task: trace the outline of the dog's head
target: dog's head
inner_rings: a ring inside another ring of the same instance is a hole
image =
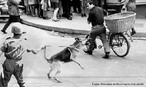
[[[84,45],[83,43],[82,45],[82,40],[79,38],[75,38],[75,42],[71,45],[68,47],[72,50],[79,51]]]

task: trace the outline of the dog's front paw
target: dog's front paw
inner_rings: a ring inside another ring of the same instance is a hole
[[[83,68],[82,66],[81,69],[85,70],[84,66]]]

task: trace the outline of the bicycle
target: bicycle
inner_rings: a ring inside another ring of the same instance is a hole
[[[127,38],[127,34],[128,36],[127,32],[132,28],[133,28],[133,26],[135,22],[135,18],[136,14],[132,12],[122,12],[124,13],[119,13],[107,16],[105,19],[105,21],[106,25],[109,30],[109,33],[107,35],[107,40],[111,49],[112,49],[115,54],[119,57],[123,57],[127,56],[130,50],[130,43],[128,39]],[[102,48],[101,44],[100,46],[99,44],[98,48]],[[93,47],[97,48],[97,44],[93,44],[96,45]],[[86,47],[88,48],[89,46],[87,43]]]
[[[124,33],[120,32],[122,33],[112,33],[109,38],[109,44],[114,53],[119,57],[124,57],[129,53],[130,47],[130,43],[126,36],[125,37]]]

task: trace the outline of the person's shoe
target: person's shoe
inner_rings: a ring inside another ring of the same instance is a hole
[[[84,17],[88,17],[87,16],[84,12]]]
[[[81,14],[81,17],[84,17],[84,14]]]
[[[18,83],[19,85],[19,87],[25,87],[24,83],[25,85],[25,82],[21,82],[23,83]]]
[[[66,14],[62,14],[62,17],[67,17],[67,15]]]
[[[74,14],[70,13],[71,16]]]
[[[105,59],[109,59],[109,54],[105,54],[106,55],[102,57]]]
[[[72,20],[72,17],[70,16],[66,18],[69,20]]]
[[[58,15],[57,18],[57,19],[61,19],[62,15]]]
[[[42,18],[47,20],[48,19],[52,19],[49,17],[44,17]]]
[[[132,37],[135,33],[136,35],[136,32],[133,28],[131,34]]]
[[[3,32],[5,34],[7,34],[7,32],[3,30],[0,31]]]
[[[77,13],[76,9],[74,12],[75,13]]]
[[[52,19],[52,21],[57,22],[60,20],[58,19]]]
[[[84,49],[83,50],[84,52],[90,55],[92,55],[92,51],[88,51]]]
[[[85,12],[84,15],[82,12],[81,17],[86,17],[86,16]]]

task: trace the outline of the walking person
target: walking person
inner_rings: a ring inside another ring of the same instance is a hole
[[[9,14],[9,18],[7,22],[1,31],[2,32],[5,34],[7,33],[6,30],[12,22],[21,22],[20,16],[19,7],[18,6],[21,0],[8,0],[7,2]]]
[[[28,0],[24,0],[25,12],[28,16],[30,13]]]
[[[54,9],[52,20],[52,21],[56,22],[59,21],[58,16],[59,8],[60,0],[51,0],[51,4]]]
[[[87,16],[86,13],[87,15],[86,10],[87,12],[86,6],[87,0],[81,0],[81,17],[86,17]]]
[[[94,2],[90,1],[87,3],[87,8],[90,9],[89,15],[87,19],[88,23],[90,24],[90,23],[92,24],[92,28],[89,34],[88,41],[87,39],[86,45],[90,46],[88,47],[90,48],[84,49],[85,54],[86,53],[92,55],[93,50],[97,47],[96,46],[95,40],[97,36],[99,36],[101,41],[102,41],[104,48],[105,55],[106,56],[102,57],[108,59],[109,57],[110,50],[109,45],[106,39],[106,29],[104,25],[104,10],[100,7],[94,5]]]
[[[62,17],[64,17],[68,19],[68,20],[72,20],[72,17],[70,11],[71,13],[71,0],[61,0],[63,11]]]
[[[72,3],[73,9],[75,13],[81,13],[81,1],[79,0],[72,0]]]
[[[48,2],[51,0],[41,0],[41,4],[42,14],[43,17],[41,18],[46,19],[50,19],[50,17],[48,17],[48,11],[47,13],[48,9]]]
[[[36,16],[39,17],[40,17],[40,0],[36,0],[35,8]]]
[[[19,86],[20,87],[25,87],[24,84],[22,72],[23,72],[23,67],[22,58],[25,51],[34,53],[35,55],[36,53],[36,52],[32,50],[29,49],[31,48],[27,49],[25,48],[24,43],[26,40],[26,39],[21,37],[23,33],[21,29],[21,26],[23,26],[19,23],[15,23],[12,26],[12,28],[11,32],[13,33],[13,37],[11,37],[7,38],[0,49],[4,54],[4,55],[6,58],[3,64],[3,70],[4,78],[5,86],[3,87],[8,87],[8,84],[10,80],[12,75],[14,75],[16,79]]]
[[[136,0],[127,0],[127,3],[125,3],[126,10],[129,11],[136,12]],[[131,36],[135,34],[136,34],[136,30],[133,28],[131,29],[132,33],[131,31]]]
[[[36,16],[35,12],[35,8],[36,0],[29,0],[28,2],[29,4],[30,14],[33,18],[34,17]]]

